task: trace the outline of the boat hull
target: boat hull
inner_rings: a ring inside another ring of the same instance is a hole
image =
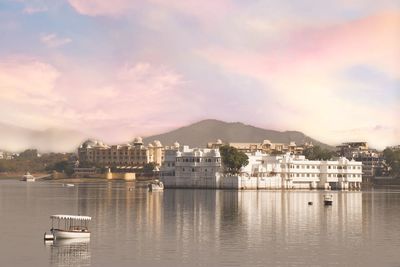
[[[149,183],[148,185],[148,189],[150,192],[159,191],[163,191],[164,189],[164,184],[161,182],[158,182],[154,183]]]
[[[66,231],[58,230],[57,229],[53,230],[54,239],[64,239],[81,238],[90,238],[90,232]]]

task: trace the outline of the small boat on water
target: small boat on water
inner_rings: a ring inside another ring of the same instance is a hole
[[[26,172],[22,177],[21,181],[31,182],[35,182],[35,177],[28,172]]]
[[[44,238],[48,240],[52,238],[55,239],[84,238],[90,238],[90,232],[88,228],[88,223],[92,218],[88,216],[68,215],[52,215],[50,216],[52,223],[52,227],[49,234],[45,232]]]
[[[72,184],[63,184],[63,187],[73,187],[76,185]]]
[[[328,194],[324,195],[324,205],[327,206],[331,206],[333,202],[333,195],[331,194]]]
[[[149,192],[158,191],[163,191],[164,189],[164,185],[161,181],[157,180],[155,180],[155,181],[148,184],[148,188]]]

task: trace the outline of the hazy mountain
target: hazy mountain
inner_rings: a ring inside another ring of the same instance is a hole
[[[79,144],[85,139],[85,135],[77,131],[57,129],[48,129],[43,131],[39,131],[25,128],[2,123],[0,123],[0,149],[13,152],[18,152],[30,148],[35,148],[42,152],[70,152],[75,151]]]
[[[172,145],[176,140],[181,144],[188,145],[192,147],[202,147],[206,146],[208,142],[212,142],[220,139],[224,142],[261,142],[264,140],[270,140],[271,142],[282,143],[288,143],[293,140],[297,144],[301,144],[312,141],[314,145],[319,145],[325,148],[333,148],[328,145],[320,142],[298,131],[285,131],[283,132],[259,128],[238,122],[231,123],[215,120],[204,120],[163,134],[151,136],[144,138],[145,143],[151,142],[154,140],[160,140],[165,145]]]
[[[272,142],[283,143],[288,143],[293,140],[298,144],[302,144],[310,141],[317,145],[328,148],[333,148],[329,146],[309,137],[302,133],[297,131],[286,131],[282,132],[271,130],[263,129],[237,122],[231,123],[215,120],[204,120],[197,123],[165,133],[144,138],[144,143],[149,143],[155,140],[159,140],[165,145],[171,145],[176,141],[183,145],[188,145],[192,147],[205,147],[208,142],[212,142],[220,139],[224,142],[261,142],[266,139]],[[0,150],[4,150],[14,152],[18,152],[30,148],[35,148],[42,152],[73,152],[88,136],[78,131],[58,129],[48,129],[43,131],[39,131],[11,125],[0,123]]]

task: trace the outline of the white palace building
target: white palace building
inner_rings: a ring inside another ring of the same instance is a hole
[[[342,158],[330,161],[323,161],[307,160],[303,155],[294,155],[286,154],[273,156],[259,152],[251,153],[247,154],[249,158],[249,164],[242,168],[240,175],[233,176],[223,174],[221,157],[218,149],[201,149],[197,148],[191,149],[187,146],[180,147],[177,143],[173,146],[165,150],[165,160],[161,168],[161,178],[167,188],[208,188],[231,189],[360,189],[362,178],[362,163]]]

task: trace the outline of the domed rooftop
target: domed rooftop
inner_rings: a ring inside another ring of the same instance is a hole
[[[155,140],[153,143],[154,147],[162,147],[162,145],[160,141],[159,140]]]
[[[263,140],[262,144],[271,144],[271,141],[269,140]]]
[[[153,148],[154,147],[150,142],[148,145],[148,148]]]
[[[136,137],[135,139],[134,137],[133,143],[136,144],[143,144],[143,141],[141,137]]]
[[[88,148],[96,146],[98,142],[97,140],[90,139],[86,140],[86,141],[82,143],[81,148]]]
[[[222,144],[222,140],[221,139],[217,139],[216,144]]]
[[[176,148],[179,148],[180,146],[180,145],[177,141],[172,145]]]

